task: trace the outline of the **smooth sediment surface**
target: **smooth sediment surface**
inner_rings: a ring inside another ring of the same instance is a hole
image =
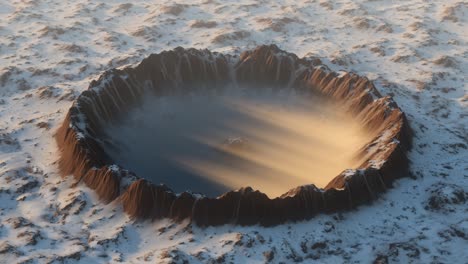
[[[199,192],[212,197],[220,195],[228,191],[248,186],[261,190],[271,198],[279,196],[292,188],[310,183],[322,188],[342,171],[360,165],[355,155],[370,139],[360,124],[336,105],[309,93],[301,92],[291,89],[245,88],[231,87],[223,89],[215,89],[217,92],[194,90],[191,94],[169,95],[158,97],[148,95],[141,105],[131,110],[116,124],[107,126],[105,130],[107,137],[103,147],[115,162],[133,171],[138,175],[156,184],[164,183],[176,192],[190,191]]]

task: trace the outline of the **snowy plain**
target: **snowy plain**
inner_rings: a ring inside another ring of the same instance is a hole
[[[80,0],[72,1],[36,0],[0,0],[0,263],[231,263],[289,263],[293,262],[344,263],[468,263],[468,13],[468,2],[461,0],[433,1],[414,0],[400,1],[371,0],[301,1],[160,1]],[[215,51],[236,54],[262,44],[274,44],[301,57],[315,57],[335,71],[352,71],[371,79],[382,94],[391,95],[407,115],[414,133],[414,144],[409,156],[411,163],[411,177],[396,181],[395,186],[373,203],[349,212],[317,216],[312,220],[269,228],[230,226],[200,228],[187,223],[175,224],[168,221],[132,222],[117,204],[103,205],[91,190],[82,185],[74,186],[70,178],[62,179],[57,171],[58,152],[53,136],[75,97],[105,70],[138,62],[150,54],[177,47],[206,48]]]

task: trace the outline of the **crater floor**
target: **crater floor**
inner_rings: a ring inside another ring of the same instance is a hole
[[[142,105],[129,112],[119,123],[106,126],[105,132],[108,137],[104,145],[104,149],[116,163],[157,184],[164,183],[177,192],[190,191],[202,193],[214,197],[228,191],[248,186],[260,190],[272,198],[280,195],[297,186],[311,184],[323,188],[335,177],[345,169],[354,168],[359,165],[358,151],[371,140],[370,135],[361,128],[357,120],[342,112],[339,106],[309,93],[297,91],[289,88],[273,90],[269,88],[216,87],[211,90],[196,91],[188,94],[173,95],[158,97],[148,95]]]

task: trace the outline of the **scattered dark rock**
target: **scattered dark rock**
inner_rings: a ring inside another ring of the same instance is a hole
[[[40,122],[35,125],[39,128],[40,128],[48,130],[50,129],[50,127],[49,123],[45,122]]]
[[[31,88],[30,84],[25,80],[27,79],[22,78],[16,81],[17,85],[17,87],[20,91],[24,91],[32,89]]]
[[[60,92],[60,89],[52,86],[42,86],[37,89],[37,95],[38,95],[40,99],[47,99],[59,97],[58,96]]]
[[[244,244],[244,235],[239,233],[238,235],[237,233],[234,244],[236,246],[243,246]]]
[[[454,23],[459,22],[459,20],[463,18],[463,13],[464,15],[463,9],[468,9],[468,5],[465,1],[460,1],[460,2],[447,6],[442,12],[442,21],[449,21]]]
[[[247,38],[251,35],[251,33],[247,31],[235,31],[233,32],[220,34],[213,38],[212,42],[215,44],[225,44],[230,42],[234,40],[241,40]]]
[[[13,254],[17,256],[23,255],[17,248],[8,243],[8,242],[5,241],[0,243],[0,256],[6,254]]]
[[[323,242],[318,242],[314,243],[311,247],[313,250],[318,249],[325,249],[327,247],[327,243],[325,241]]]
[[[467,197],[467,195],[463,188],[457,185],[440,182],[432,185],[425,192],[429,193],[429,197],[426,203],[425,209],[428,210],[440,212],[453,212],[458,208],[455,206],[465,204]]]
[[[327,234],[328,233],[334,230],[335,228],[334,224],[331,222],[329,221],[325,223],[324,226],[324,230]]]
[[[212,28],[217,26],[217,22],[213,21],[196,20],[195,22],[191,24],[191,27],[194,28]]]
[[[92,237],[88,240],[88,244],[89,243],[96,240],[98,245],[105,246],[103,247],[108,247],[113,244],[117,244],[119,240],[120,239],[126,236],[125,233],[125,227],[119,227],[117,232],[113,236],[112,238],[101,239],[100,238],[99,241],[97,237]]]
[[[282,18],[273,19],[271,18],[262,18],[256,19],[257,22],[265,25],[267,30],[268,29],[269,29],[276,32],[283,32],[287,30],[286,26],[291,23],[301,23],[301,21],[297,19],[293,19],[288,17],[284,17]]]
[[[302,262],[304,258],[292,247],[288,241],[284,240],[283,243],[285,248],[287,249],[288,253],[286,254],[286,258],[292,261],[297,263],[298,262]]]
[[[6,68],[0,75],[0,86],[4,87],[11,78],[15,75],[17,75],[21,73],[21,71],[19,68],[13,66]]]
[[[175,4],[171,5],[163,6],[161,9],[162,12],[166,14],[170,14],[176,16],[177,16],[183,12],[188,6],[189,5],[179,4]]]
[[[76,96],[75,92],[71,89],[67,89],[69,90],[64,91],[62,95],[59,97],[58,101],[62,101],[63,100],[67,101],[71,101],[75,100]]]
[[[29,230],[22,232],[17,235],[17,238],[20,238],[25,239],[26,243],[26,245],[32,245],[32,246],[36,245],[39,239],[42,238],[39,230]]]
[[[275,252],[274,250],[271,250],[263,252],[264,258],[265,256],[265,262],[268,263],[272,262],[275,256]]]
[[[12,228],[15,229],[23,227],[27,227],[32,226],[34,225],[28,220],[23,217],[15,217],[7,220],[7,223],[11,224]]]
[[[165,250],[161,253],[160,258],[163,259],[168,259],[171,261],[168,263],[186,264],[190,263],[189,262],[188,256],[183,252],[179,250],[174,248],[170,248],[170,249]],[[221,263],[223,262],[218,262]]]
[[[452,57],[448,56],[442,56],[433,61],[434,64],[445,67],[450,68],[456,68],[458,65],[458,63],[456,59]]]
[[[56,39],[60,36],[66,33],[66,30],[63,28],[48,26],[46,26],[40,30],[40,37],[49,36],[50,36],[55,39]]]
[[[411,259],[416,260],[414,259],[419,259],[420,255],[420,250],[414,243],[410,242],[401,242],[397,243],[391,243],[389,246],[389,251],[388,256],[392,261],[399,262],[403,255]],[[405,259],[404,257],[403,260]]]
[[[34,179],[28,179],[28,181],[19,186],[16,190],[16,193],[19,194],[24,194],[24,193],[29,191],[39,186],[40,184],[40,182]]]
[[[373,264],[388,264],[388,257],[384,255],[379,255],[373,262]]]
[[[223,254],[219,256],[212,262],[214,263],[223,264],[221,263],[226,263],[226,260],[227,254]]]
[[[263,236],[259,234],[256,234],[256,239],[262,244],[266,243],[265,242],[265,240]]]
[[[20,145],[17,139],[12,137],[10,134],[2,133],[0,133],[0,152],[8,153],[16,151],[20,149]]]
[[[116,13],[123,15],[127,14],[129,10],[133,7],[133,4],[131,3],[124,3],[122,4],[121,4],[114,9],[113,12]]]
[[[465,229],[456,225],[451,225],[448,229],[440,231],[438,233],[439,236],[445,239],[445,242],[450,241],[451,241],[452,238],[460,238],[464,240],[468,240],[468,230]]]
[[[82,256],[81,250],[76,252],[65,255],[59,256],[54,257],[54,261],[57,261],[61,263],[65,263],[67,259],[68,260],[80,260]]]

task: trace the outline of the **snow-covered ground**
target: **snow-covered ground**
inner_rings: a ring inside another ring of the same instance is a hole
[[[468,2],[461,0],[426,1],[422,0],[253,1],[245,0],[230,1],[210,0],[193,2],[159,1],[87,0],[65,1],[41,0],[0,0],[0,263],[75,263],[140,262],[211,263],[315,262],[327,263],[384,261],[407,263],[468,263],[468,29]],[[133,223],[115,204],[102,205],[91,190],[81,185],[71,188],[72,180],[60,178],[57,172],[57,147],[52,137],[75,97],[105,70],[139,61],[150,54],[178,46],[202,48],[231,53],[271,43],[300,56],[318,57],[332,69],[357,72],[375,81],[377,88],[384,94],[392,95],[407,115],[415,134],[414,147],[410,154],[412,177],[397,181],[394,187],[373,204],[340,214],[320,215],[309,221],[268,228],[229,226],[203,229],[185,224],[175,224],[166,221]]]

